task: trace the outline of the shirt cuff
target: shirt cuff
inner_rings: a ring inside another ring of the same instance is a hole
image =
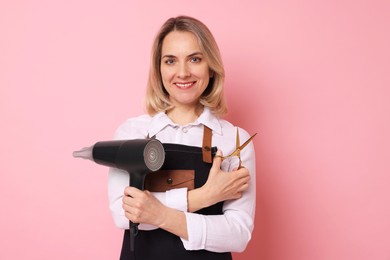
[[[204,216],[200,214],[193,213],[189,213],[185,212],[186,220],[187,224],[188,240],[181,238],[183,245],[186,250],[200,250],[205,249],[206,239],[206,224]]]
[[[181,188],[179,189],[173,189],[166,192],[166,199],[165,197],[166,206],[172,208],[176,209],[180,211],[187,212],[188,207],[187,196],[187,188]]]

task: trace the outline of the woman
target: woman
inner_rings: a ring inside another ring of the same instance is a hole
[[[238,167],[237,158],[221,159],[222,154],[231,154],[236,148],[236,138],[245,141],[250,137],[247,132],[220,118],[227,110],[223,94],[224,71],[219,49],[211,33],[203,23],[191,17],[181,16],[167,20],[158,33],[154,42],[152,53],[146,100],[148,114],[129,119],[117,129],[115,139],[129,139],[156,138],[164,144],[166,159],[161,173],[150,173],[144,191],[128,186],[129,180],[128,174],[116,169],[110,169],[109,180],[109,201],[114,220],[117,226],[126,230],[120,259],[181,259],[231,259],[231,252],[240,252],[245,249],[253,231],[255,208],[255,161],[254,148],[251,142],[241,153],[242,167]],[[135,250],[131,253],[129,241],[129,220],[135,223],[140,223],[138,233],[135,237]],[[177,185],[172,185],[179,178],[185,178]]]

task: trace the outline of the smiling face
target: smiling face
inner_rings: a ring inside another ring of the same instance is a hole
[[[178,31],[171,31],[164,39],[162,45],[160,70],[163,84],[166,91],[168,92],[170,101],[175,108],[184,106],[193,108],[197,108],[200,104],[199,101],[200,97],[207,87],[210,79],[210,71],[206,58],[202,52],[195,35],[190,32]]]

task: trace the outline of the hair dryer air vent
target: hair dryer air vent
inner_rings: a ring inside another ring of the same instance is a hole
[[[159,170],[162,166],[164,162],[165,158],[165,154],[164,149],[159,141],[149,141],[146,145],[144,149],[144,160],[146,165],[151,171],[155,171]]]

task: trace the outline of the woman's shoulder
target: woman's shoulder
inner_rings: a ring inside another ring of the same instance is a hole
[[[151,121],[153,117],[151,115],[147,114],[141,114],[143,115],[134,116],[136,117],[131,117],[127,119],[122,123],[124,124],[149,124]]]
[[[219,120],[222,130],[223,135],[225,135],[225,134],[229,136],[235,135],[238,129],[241,138],[241,135],[244,139],[245,138],[249,137],[249,133],[243,128],[239,126],[235,125],[229,121],[225,119],[219,119]]]
[[[146,114],[145,114],[137,116],[126,119],[123,123],[120,124],[115,133],[115,139],[125,139],[146,138],[147,136],[148,130],[150,126],[152,119],[151,115]]]

